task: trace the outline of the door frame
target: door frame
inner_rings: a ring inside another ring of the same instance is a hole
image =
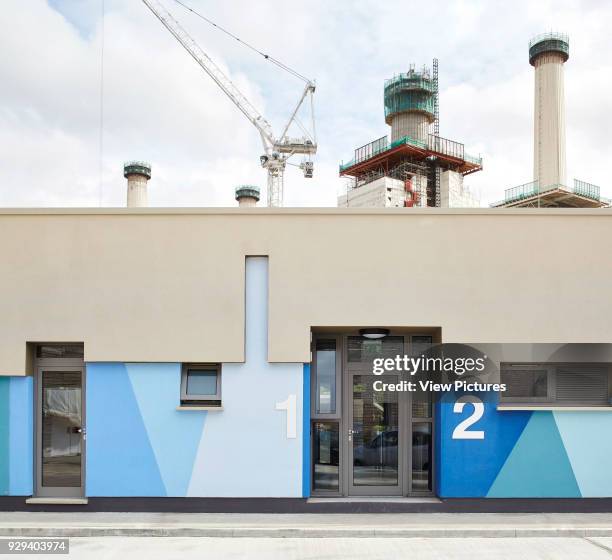
[[[314,490],[314,462],[314,439],[310,438],[311,451],[310,455],[311,459],[310,470],[312,474],[310,492],[313,497],[352,497],[367,496],[394,497],[398,496],[411,497],[435,497],[435,466],[436,462],[435,443],[437,427],[435,397],[432,393],[431,410],[431,417],[422,419],[412,417],[412,394],[400,393],[400,403],[403,399],[404,404],[399,406],[399,428],[404,434],[403,450],[398,458],[400,493],[387,494],[379,491],[379,487],[371,487],[374,491],[361,494],[349,492],[350,480],[351,456],[349,446],[353,443],[348,441],[348,431],[352,417],[352,394],[346,394],[352,391],[352,376],[360,372],[348,373],[348,338],[358,334],[358,329],[351,328],[334,330],[329,329],[324,332],[311,331],[312,355],[311,395],[313,396],[316,371],[315,345],[318,338],[335,338],[337,342],[337,349],[340,353],[337,392],[337,404],[340,410],[337,415],[314,417],[314,395],[311,400],[311,412],[310,429],[312,435],[312,425],[317,422],[337,422],[339,431],[339,491]],[[430,443],[431,459],[430,463],[431,491],[415,491],[412,487],[412,462],[413,458],[412,441],[412,424],[421,422],[431,423],[431,436]],[[397,332],[392,329],[388,336],[403,336],[405,353],[412,351],[413,337],[424,336],[431,336],[433,345],[437,343],[435,333],[420,330],[415,328],[407,332]]]
[[[33,419],[34,437],[33,472],[34,476],[33,485],[33,492],[35,497],[63,498],[80,498],[85,496],[86,456],[86,400],[85,396],[86,386],[86,369],[84,360],[80,358],[37,358],[35,363],[33,401],[34,413]],[[41,377],[43,371],[80,371],[81,377],[81,487],[42,487],[42,388]]]

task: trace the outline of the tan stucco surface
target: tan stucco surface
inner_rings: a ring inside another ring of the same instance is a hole
[[[309,331],[312,326],[441,326],[444,342],[612,342],[612,210],[493,209],[471,210],[408,209],[233,209],[0,210],[0,374],[26,373],[26,342],[84,341],[86,361],[242,361],[244,341],[244,255],[270,255],[269,357],[270,361],[309,362]]]

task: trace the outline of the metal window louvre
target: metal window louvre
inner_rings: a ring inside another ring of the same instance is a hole
[[[550,384],[549,373],[546,368],[533,364],[537,367],[529,368],[526,367],[502,369],[501,374],[501,381],[506,384],[507,388],[505,394],[501,397],[506,400],[530,400],[546,402],[550,400]],[[536,385],[537,377],[542,375],[543,373],[545,382],[546,380],[545,394],[538,394],[538,390],[543,388]]]
[[[560,402],[568,402],[600,404],[608,404],[608,372],[606,367],[602,366],[590,366],[575,364],[577,365],[570,365],[558,366],[556,374],[556,400]]]

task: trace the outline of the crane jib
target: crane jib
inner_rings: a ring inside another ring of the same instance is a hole
[[[283,178],[287,159],[296,154],[307,156],[315,155],[317,149],[313,105],[314,83],[298,75],[307,82],[298,102],[279,138],[275,137],[271,125],[259,112],[189,34],[158,0],[141,0],[174,37],[258,130],[261,137],[265,154],[260,158],[262,166],[268,170],[268,206],[282,206],[284,182]],[[312,134],[303,126],[296,115],[308,96],[310,100]],[[303,161],[299,166],[303,170],[305,178],[313,177],[313,161]],[[287,133],[292,124],[298,126],[305,135],[297,138],[288,138]],[[277,64],[283,65],[272,59]],[[195,12],[181,3],[185,7]]]

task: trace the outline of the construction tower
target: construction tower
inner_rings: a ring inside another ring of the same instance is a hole
[[[391,140],[386,135],[355,150],[354,157],[350,162],[340,165],[340,176],[350,178],[346,194],[339,196],[337,206],[360,207],[423,207],[427,206],[448,207],[470,207],[480,205],[463,185],[463,176],[482,169],[482,158],[466,155],[463,144],[439,137],[438,61],[434,58],[433,75],[427,67],[417,70],[412,65],[408,71],[385,81],[384,88],[384,101],[385,121],[391,128]]]

